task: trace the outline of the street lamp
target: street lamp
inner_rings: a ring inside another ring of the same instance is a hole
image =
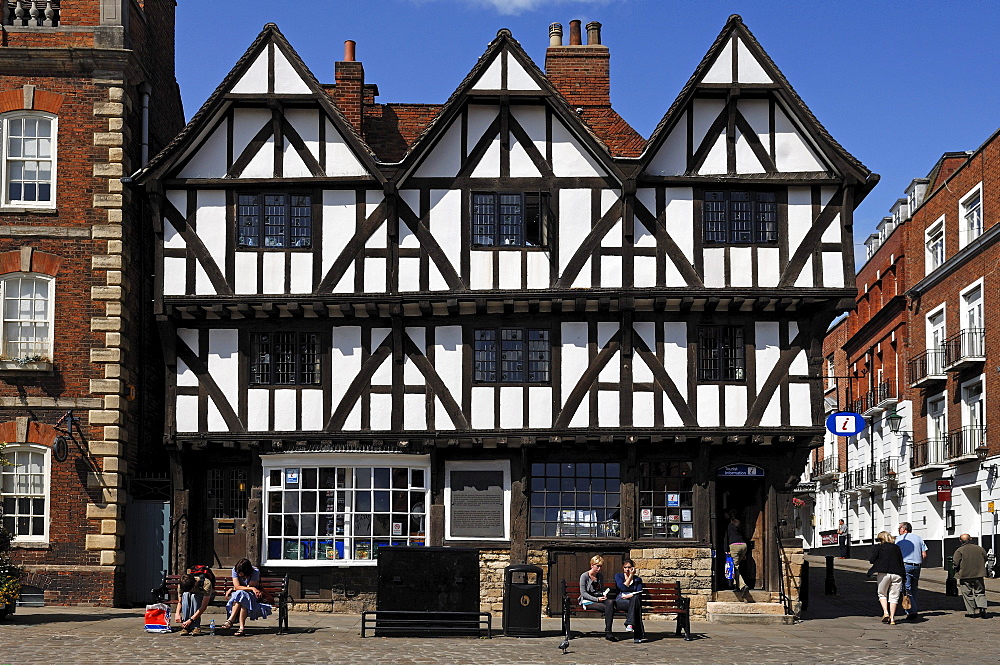
[[[903,416],[894,410],[886,417],[889,423],[889,427],[892,433],[899,433],[903,419]]]

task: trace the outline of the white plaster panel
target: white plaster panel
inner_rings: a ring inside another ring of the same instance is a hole
[[[354,293],[355,289],[354,285],[355,281],[355,267],[352,265],[345,270],[344,274],[333,289],[333,293]]]
[[[182,217],[186,217],[187,205],[187,190],[167,190],[165,195],[169,203]]]
[[[434,403],[434,429],[439,430],[454,430],[456,427],[440,399],[435,396]]]
[[[420,202],[420,196],[421,192],[418,190],[398,190],[399,197],[413,213],[419,217],[421,215]]]
[[[399,263],[399,289],[401,292],[420,291],[419,271],[420,265],[420,259],[413,257],[400,257],[398,261]]]
[[[645,344],[650,351],[656,355],[657,349],[655,337],[655,324],[652,322],[641,321],[633,323],[633,330]]]
[[[731,286],[753,286],[752,256],[753,248],[749,247],[730,247],[730,264]]]
[[[770,112],[770,105],[768,101],[763,99],[755,99],[741,98],[738,102],[738,109],[747,121],[765,149],[769,151],[770,141],[770,122],[769,118]]]
[[[790,341],[795,339],[799,332],[799,327],[797,322],[791,320],[787,322],[788,334],[788,338]]]
[[[720,389],[720,385],[697,385],[697,414],[699,426],[704,427],[720,426],[719,401],[720,397],[719,393]]]
[[[213,398],[209,397],[206,404],[207,420],[207,427],[208,431],[229,431],[229,427],[226,423],[220,411]]]
[[[657,213],[656,202],[656,189],[637,189],[636,196],[637,200],[646,208],[649,213],[655,217]],[[636,237],[636,246],[655,247],[655,235],[651,235],[649,231],[642,222],[636,219],[635,223]],[[639,229],[643,229],[644,238],[648,237],[652,239],[641,242],[639,241]]]
[[[789,187],[787,211],[788,217],[788,240],[789,256],[792,256],[813,224],[812,201],[810,188],[804,187]]]
[[[696,151],[701,144],[710,128],[724,108],[725,104],[724,100],[712,99],[696,99],[692,102],[693,124],[693,130],[692,134],[693,148]]]
[[[500,138],[496,137],[492,141],[480,160],[472,171],[471,176],[478,178],[496,178],[500,176]]]
[[[600,286],[604,288],[612,288],[621,287],[623,283],[622,270],[622,257],[618,256],[601,256],[601,282]]]
[[[520,289],[522,285],[521,277],[522,265],[522,253],[519,251],[503,251],[496,254],[500,262],[499,269],[499,288],[504,289]]]
[[[616,383],[620,381],[621,365],[621,354],[617,350],[605,366],[604,366],[599,374],[599,381],[604,382],[614,382]]]
[[[331,387],[331,402],[333,410],[337,409],[349,386],[360,370],[361,364],[361,328],[357,326],[334,326],[332,332],[331,361],[330,365]]]
[[[303,178],[312,176],[311,172],[298,152],[286,137],[283,142],[282,152],[283,158],[282,171],[283,177],[301,177]]]
[[[756,353],[756,383],[758,387],[763,385],[779,358],[780,352],[779,322],[756,322],[755,327]]]
[[[724,422],[725,426],[737,427],[745,425],[747,418],[747,389],[746,385],[725,385],[725,407]]]
[[[449,290],[450,288],[437,266],[433,261],[428,264],[428,286],[430,291],[438,291]]]
[[[434,148],[421,164],[416,172],[416,177],[448,177],[455,176],[461,168],[461,121],[454,121]]]
[[[510,137],[511,144],[510,149],[509,163],[510,173],[511,177],[541,177],[540,172],[527,152],[516,136],[512,133]]]
[[[393,407],[391,394],[372,394],[370,400],[370,429],[376,431],[391,430],[391,420]]]
[[[688,111],[684,111],[672,129],[651,161],[647,171],[652,174],[665,175],[683,175],[687,169],[687,122]]]
[[[757,286],[762,287],[772,287],[777,286],[779,279],[779,248],[758,247],[757,282]]]
[[[320,143],[319,128],[321,122],[329,122],[326,118],[320,114],[319,109],[284,109],[284,117],[299,135],[311,156],[318,162],[320,161],[320,152],[319,147]]]
[[[383,258],[366,258],[364,268],[365,272],[364,277],[364,292],[369,293],[385,292],[386,288],[386,264],[387,260]]]
[[[731,83],[733,80],[732,57],[732,40],[727,40],[724,46],[714,62],[702,80],[706,83]]]
[[[804,375],[808,374],[808,366],[806,354],[804,350],[796,354],[788,370],[790,375]]]
[[[272,294],[277,293],[284,293],[285,273],[285,255],[282,253],[266,252],[263,256],[263,292]]]
[[[665,228],[685,257],[689,262],[694,263],[693,215],[693,188],[679,187],[665,189]]]
[[[493,61],[481,75],[472,88],[474,90],[498,90],[502,89],[502,77],[501,79],[502,63],[501,61],[503,54],[499,52]]]
[[[211,256],[221,270],[225,265],[227,235],[226,212],[226,195],[224,191],[218,190],[198,190],[197,195],[197,233]]]
[[[565,269],[567,264],[591,229],[591,189],[564,189],[558,191],[559,201],[559,223],[558,227],[560,248],[559,254],[560,264],[559,269],[560,275]]]
[[[226,124],[222,123],[212,133],[197,149],[195,153],[179,173],[177,177],[186,178],[220,178],[226,175],[226,161],[228,145],[228,134]]]
[[[279,94],[283,93],[290,94],[310,94],[312,90],[294,69],[281,49],[275,44],[274,51],[274,92]]]
[[[826,288],[840,288],[844,287],[844,272],[842,256],[841,252],[822,252],[823,279],[823,283]]]
[[[538,85],[518,60],[509,52],[509,51],[504,53],[507,59],[507,89],[512,90],[540,90]]]
[[[462,386],[462,359],[463,347],[461,326],[443,326],[435,328],[435,342],[434,346],[435,362],[435,370],[454,399],[460,403]]]
[[[389,328],[373,328],[371,331],[371,351],[374,352],[384,341],[392,330]]]
[[[322,430],[325,425],[325,421],[327,417],[323,410],[323,394],[322,390],[316,389],[301,390],[301,429],[304,431],[315,431]]]
[[[813,268],[811,260],[807,260],[796,280],[794,285],[797,287],[808,288],[813,286]]]
[[[323,191],[323,211],[322,272],[325,275],[353,236],[356,229],[356,197],[354,191],[327,190]]]
[[[420,244],[418,237],[403,220],[399,220],[398,225],[398,240],[400,248],[419,248]]]
[[[383,359],[373,373],[370,380],[371,385],[388,386],[392,386],[392,371],[393,363],[392,356],[390,355]]]
[[[234,108],[233,113],[233,156],[234,160],[238,159],[252,140],[262,128],[270,125],[272,118],[271,111],[266,108]]]
[[[177,336],[190,350],[197,354],[199,350],[199,345],[200,333],[198,329],[177,329]]]
[[[202,264],[199,260],[195,264],[195,270],[196,286],[195,293],[198,295],[216,295],[216,290]]]
[[[343,430],[354,431],[360,430],[361,426],[361,418],[362,406],[359,399],[354,405],[345,422]]]
[[[554,174],[558,177],[572,177],[576,176],[591,177],[597,177],[605,175],[604,171],[595,160],[571,134],[567,128],[557,119],[553,118],[552,131],[552,157]]]
[[[430,190],[430,201],[429,229],[445,255],[456,269],[460,266],[461,246],[461,212],[462,194],[461,190]]]
[[[545,119],[546,115],[544,106],[517,105],[511,107],[511,112],[514,118],[529,137],[541,156],[546,156],[546,132]]]
[[[602,239],[601,242],[602,247],[614,247],[618,248],[623,246],[623,224],[620,218]],[[602,193],[606,194],[609,192],[604,192]],[[602,217],[604,213],[602,210]]]
[[[387,222],[383,220],[366,241],[365,246],[370,249],[384,249],[387,245]]]
[[[728,173],[728,162],[727,141],[724,132],[720,132],[698,172],[701,175],[711,174],[711,175]]]
[[[635,287],[652,287],[656,285],[656,257],[648,256],[633,256],[633,267],[634,271],[633,282]],[[668,283],[668,285],[681,285],[682,281],[676,278],[672,283]],[[679,277],[679,273],[674,269],[675,276]]]
[[[742,39],[737,38],[738,78],[740,83],[772,83],[770,76],[765,71],[761,63],[752,55],[747,46]]]
[[[176,358],[176,372],[177,370],[176,383],[177,386],[192,387],[198,386],[198,379],[196,374],[187,365],[181,358]]]
[[[238,294],[252,294],[258,292],[258,254],[255,252],[235,252],[235,268],[234,291]]]
[[[472,289],[494,289],[493,270],[493,262],[495,253],[486,251],[472,251],[470,254],[470,283]]]
[[[238,331],[234,329],[213,329],[208,331],[209,339],[208,371],[231,406],[235,409],[237,404],[239,388],[238,389],[239,366]]]
[[[408,356],[405,358],[403,375],[405,385],[411,385],[422,384],[426,381],[423,375],[410,358]],[[405,327],[405,333],[414,345],[421,354],[426,355],[426,328],[422,327]]]
[[[620,427],[620,396],[618,391],[598,390],[598,427]]]
[[[291,293],[300,294],[308,294],[313,292],[313,263],[314,257],[312,253],[296,253],[290,254],[291,265],[290,268],[290,281]]]
[[[298,412],[297,395],[298,390],[288,389],[277,389],[273,391],[274,407],[274,431],[293,431],[297,429],[296,416]]]
[[[810,172],[827,170],[823,167],[820,159],[809,145],[789,118],[781,108],[775,108],[775,159],[778,172]]]
[[[656,235],[651,231],[640,221],[636,218],[633,229],[633,244],[635,247],[652,248],[656,246]]]
[[[539,387],[533,386],[528,388],[529,392],[529,418],[528,427],[533,428],[548,428],[552,426],[552,388],[548,387]]]
[[[592,259],[588,258],[570,288],[590,288],[592,285],[592,269],[591,267]]]
[[[561,393],[563,400],[567,398],[579,380],[589,364],[588,341],[588,324],[584,322],[566,322],[561,325],[562,344]],[[573,417],[573,422],[582,422],[581,426],[587,425],[587,410],[584,399],[583,408],[578,408]]]
[[[274,177],[274,163],[273,159],[275,146],[273,136],[266,141],[245,167],[238,177],[243,178],[270,178]]]
[[[426,396],[423,394],[414,394],[408,393],[404,395],[403,428],[407,430],[427,430],[426,402]]]
[[[186,248],[186,242],[173,225],[165,218],[163,218],[163,246],[166,248]]]
[[[178,257],[163,257],[164,268],[163,281],[163,289],[165,295],[186,295],[186,259]]]
[[[712,288],[722,287],[726,286],[725,281],[725,248],[706,248],[704,251],[704,275],[703,280],[706,287]]]
[[[268,59],[267,48],[265,47],[239,80],[232,88],[231,92],[236,93],[268,93]]]
[[[524,427],[524,396],[523,391],[526,389],[522,387],[500,387],[500,428],[505,429],[519,429]]]
[[[735,148],[736,164],[736,172],[742,174],[751,173],[755,174],[767,172],[763,166],[755,153],[746,137],[737,128],[736,133],[736,144]]]
[[[810,385],[806,383],[790,383],[788,387],[789,391],[789,401],[790,417],[789,424],[792,426],[809,426],[813,425],[812,418]]]
[[[481,105],[469,105],[468,110],[467,130],[468,132],[467,147],[470,152],[484,135],[486,131],[498,116],[499,110],[497,106]]]
[[[842,231],[840,215],[838,213],[824,231],[821,238],[821,242],[826,243],[840,243],[843,241],[842,236]]]
[[[632,423],[634,427],[653,427],[655,422],[655,408],[654,393],[643,391],[642,392],[632,392],[633,406]]]
[[[472,419],[471,425],[473,429],[493,429],[495,426],[494,387],[473,387],[471,397]]]
[[[761,426],[781,426],[781,402],[780,391],[776,390],[762,415],[760,423]]]
[[[620,324],[616,322],[599,322],[597,325],[597,337],[596,342],[599,349],[603,349],[607,344],[610,339],[620,328]]]
[[[268,431],[270,428],[269,418],[270,408],[270,390],[262,389],[251,389],[247,391],[247,427],[248,431]]]
[[[527,252],[527,288],[532,289],[540,289],[547,288],[550,284],[550,254],[547,252]]]
[[[687,393],[687,327],[685,322],[665,322],[663,326],[664,334],[664,365],[678,390],[686,399],[690,399]]]
[[[198,397],[194,395],[178,395],[176,403],[176,427],[178,432],[194,432],[198,431]]]
[[[677,410],[670,401],[670,400],[664,397],[663,402],[663,409],[664,427],[676,427],[683,426],[684,424],[683,420]]]
[[[341,133],[334,126],[330,120],[326,118],[326,159],[325,170],[328,176],[363,176],[368,174],[367,170],[362,164]]]
[[[632,377],[634,382],[639,383],[649,383],[653,382],[654,378],[652,371],[644,359],[636,353],[632,357]]]

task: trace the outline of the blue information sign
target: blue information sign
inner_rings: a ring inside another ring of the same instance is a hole
[[[764,477],[765,473],[763,468],[754,465],[744,464],[733,464],[718,468],[718,477]]]
[[[852,412],[837,412],[828,416],[826,422],[826,426],[829,432],[839,436],[854,436],[864,430],[867,424],[864,418],[859,414]]]

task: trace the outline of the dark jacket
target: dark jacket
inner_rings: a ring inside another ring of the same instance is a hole
[[[887,573],[905,576],[905,570],[901,548],[893,543],[880,543],[871,549],[869,560],[872,564],[872,566],[868,573]]]
[[[984,578],[986,575],[986,563],[987,553],[982,547],[970,541],[962,545],[955,551],[954,555],[955,574],[958,579],[963,579]]]
[[[745,543],[747,542],[741,526],[737,526],[731,522],[727,525],[726,538],[727,551],[729,546],[735,543]]]

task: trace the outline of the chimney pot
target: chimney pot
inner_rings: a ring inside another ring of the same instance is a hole
[[[346,40],[344,43],[344,56],[343,61],[348,62],[354,62],[356,55],[356,42],[353,40]]]
[[[562,46],[562,41],[563,29],[561,23],[552,23],[549,27],[549,47],[557,47]]]
[[[601,30],[602,24],[597,21],[593,21],[586,24],[588,45],[601,45]]]
[[[582,45],[581,22],[580,20],[572,20],[570,23],[570,46],[578,45]]]

